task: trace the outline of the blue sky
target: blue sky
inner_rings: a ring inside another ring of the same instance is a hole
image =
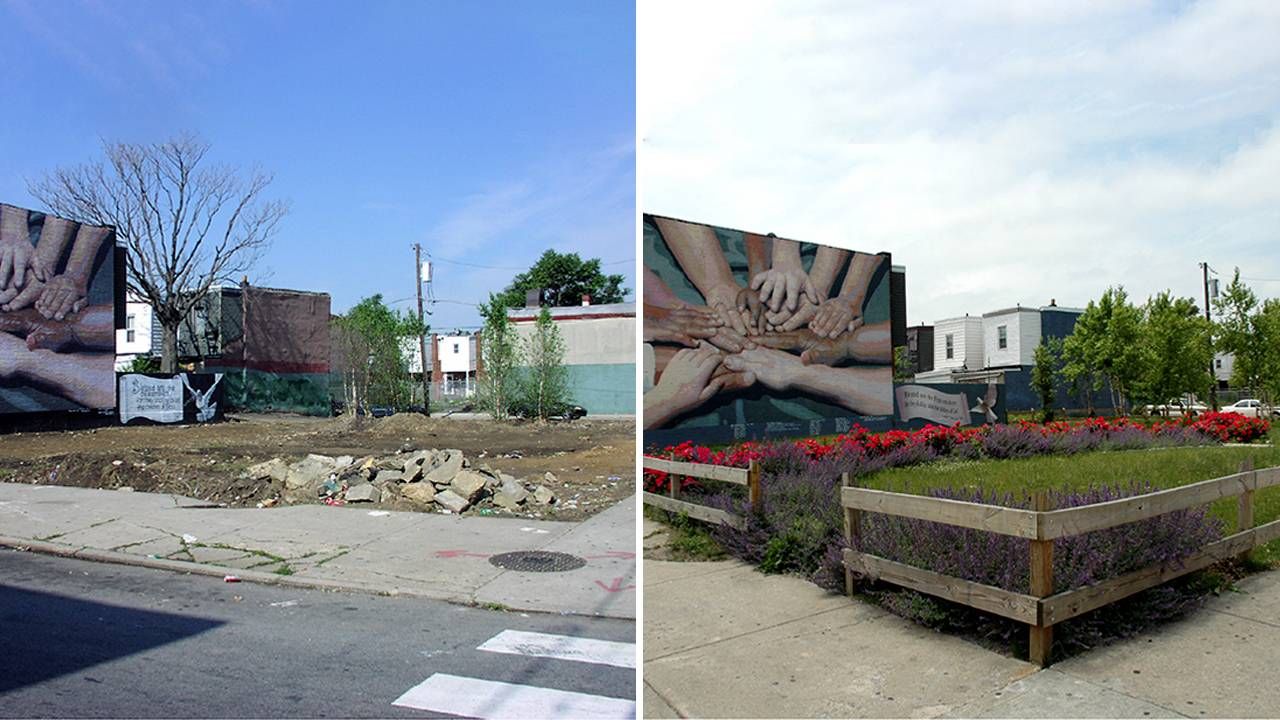
[[[275,173],[270,195],[290,200],[292,209],[264,262],[263,285],[330,292],[335,313],[376,292],[393,302],[414,297],[412,244],[420,241],[436,260],[433,326],[440,330],[479,323],[473,306],[550,248],[598,257],[635,287],[635,33],[633,4],[622,2],[244,2],[204,3],[0,0],[0,93],[7,107],[0,131],[0,200],[38,208],[25,181],[55,167],[96,159],[102,139],[150,143],[190,129],[212,144],[212,160]],[[485,270],[448,261],[496,267]]]
[[[1013,306],[1084,305],[1109,286],[1123,284],[1138,303],[1163,289],[1201,299],[1201,260],[1229,279],[1234,266],[1261,297],[1280,297],[1280,28],[1280,3],[1248,0],[1169,2],[1158,0],[967,0],[903,3],[802,0],[786,3],[742,3],[733,14],[676,0],[653,0],[638,5],[641,184],[645,211],[870,251],[888,250],[907,270],[908,320],[914,324]]]

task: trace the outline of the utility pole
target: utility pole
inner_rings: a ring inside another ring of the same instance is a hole
[[[424,311],[422,289],[422,281],[421,245],[415,242],[415,267],[417,304],[419,327],[420,368],[424,395],[424,415],[430,417],[429,383],[427,375],[427,369]]]
[[[1210,385],[1209,392],[1210,406],[1212,410],[1218,411],[1218,404],[1216,390],[1217,383],[1212,338],[1212,328],[1210,324],[1210,346],[1211,352],[1209,361]],[[1202,269],[1205,309],[1205,316],[1207,321],[1212,324],[1210,308],[1209,277],[1208,279],[1209,267],[1206,261],[1199,264]]]

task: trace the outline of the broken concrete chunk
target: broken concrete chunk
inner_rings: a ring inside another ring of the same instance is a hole
[[[289,466],[285,479],[285,485],[288,490],[301,490],[315,486],[327,480],[334,470],[335,466],[331,458],[313,454]]]
[[[405,498],[411,501],[424,505],[432,503],[436,498],[437,494],[434,487],[431,483],[413,483],[402,487],[400,494]]]
[[[506,495],[514,499],[516,503],[522,503],[526,501],[531,493],[521,484],[513,478],[503,482],[498,494]]]
[[[469,505],[468,501],[451,490],[443,490],[435,495],[435,502],[442,507],[456,513],[460,513],[466,509]]]
[[[549,505],[556,502],[556,497],[552,491],[545,486],[540,485],[535,490],[533,494],[534,499],[538,504],[545,505]]]
[[[284,482],[290,465],[280,458],[274,458],[274,459],[261,463],[256,464],[246,469],[246,473],[249,478],[255,480],[272,480]]]
[[[379,502],[381,498],[381,494],[379,490],[371,484],[361,484],[352,487],[347,490],[345,497],[346,501],[350,503],[365,502]]]
[[[461,470],[454,477],[450,484],[449,489],[466,499],[469,503],[473,503],[483,495],[486,488],[487,477],[479,473],[469,470]]]
[[[460,450],[451,449],[446,451],[446,457],[433,469],[424,475],[424,481],[440,486],[449,484],[457,473],[463,468],[464,457]]]
[[[381,482],[393,483],[404,482],[405,480],[402,472],[388,469],[389,470],[380,470],[376,477]]]
[[[557,476],[548,470],[544,475],[544,480],[549,483],[558,483],[559,481]]]
[[[338,471],[344,469],[354,464],[355,458],[349,455],[342,455],[333,459],[335,467]]]

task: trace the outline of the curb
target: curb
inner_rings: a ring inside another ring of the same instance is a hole
[[[463,605],[474,606],[478,604],[473,597],[447,593],[434,593],[383,587],[370,584],[271,573],[253,570],[243,570],[208,564],[146,557],[115,551],[0,535],[0,546],[18,550],[111,564],[117,564],[191,574],[219,577],[235,574],[242,581],[260,584],[339,592],[351,592],[390,597],[409,597],[443,601]]]
[[[407,590],[364,583],[270,573],[256,570],[244,570],[209,564],[146,557],[115,551],[0,535],[0,546],[17,550],[110,564],[116,564],[215,577],[223,577],[233,574],[243,582],[333,592],[349,592],[388,597],[405,597],[441,601],[469,607],[478,607],[483,605],[474,594],[462,595],[453,593]],[[516,612],[636,620],[599,614],[514,607],[507,607],[508,611]]]

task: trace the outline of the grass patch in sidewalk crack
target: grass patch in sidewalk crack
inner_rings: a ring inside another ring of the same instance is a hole
[[[347,554],[351,551],[350,548],[344,548],[335,554],[317,561],[314,565],[318,567]]]

